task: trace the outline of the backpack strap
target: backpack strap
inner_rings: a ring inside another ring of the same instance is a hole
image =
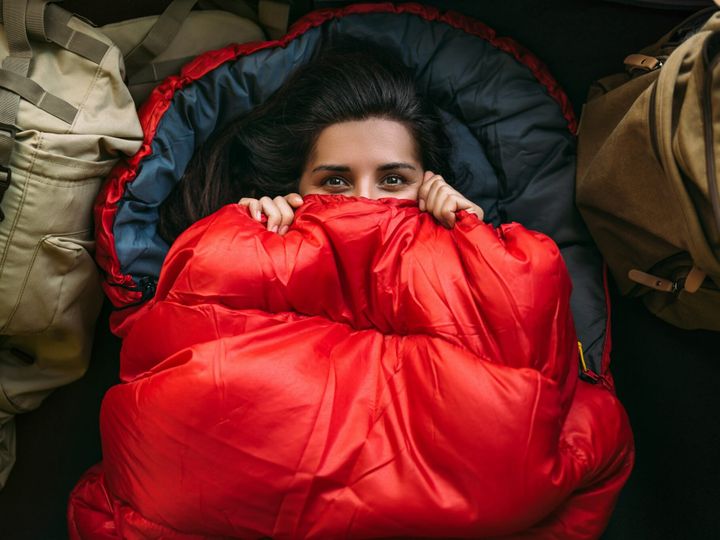
[[[277,39],[286,33],[289,25],[290,11],[292,0],[256,0],[256,11],[246,2],[234,0],[201,0],[200,6],[206,9],[221,9],[252,20],[260,25],[271,39]]]
[[[32,49],[28,40],[25,19],[28,0],[4,1],[0,10],[6,30],[9,54],[2,62],[2,71],[13,75],[18,78],[26,78],[32,57]],[[0,88],[0,201],[11,184],[11,171],[9,166],[17,130],[15,124],[19,107],[20,96],[16,93]],[[0,207],[0,221],[4,220],[5,216]]]
[[[45,40],[54,42],[61,47],[87,59],[97,64],[101,63],[105,55],[111,46],[87,34],[75,30],[68,25],[73,16],[71,13],[51,3],[46,6],[44,14]],[[33,2],[37,0],[29,0]]]
[[[0,0],[0,21],[4,26],[7,37],[9,55],[4,59],[0,68],[0,202],[11,182],[10,161],[18,128],[16,124],[21,98],[67,123],[72,125],[79,111],[68,102],[48,92],[28,76],[33,53],[30,40],[53,42],[66,49],[99,64],[111,46],[68,26],[73,15],[54,4],[49,0]],[[4,220],[4,214],[0,207],[0,221]]]
[[[257,23],[258,21],[258,15],[257,10],[246,1],[230,0],[199,0],[198,5],[201,9],[210,10],[214,9],[226,11],[251,20]],[[262,0],[259,2],[255,2],[259,4]]]
[[[259,23],[265,30],[268,35],[271,39],[278,39],[284,35],[287,31],[290,12],[290,2],[281,0],[260,0],[258,6],[258,11]]]
[[[135,83],[144,79],[156,80],[157,76],[152,72],[159,70],[168,74],[175,73],[183,63],[177,61],[164,65],[153,63],[154,59],[167,49],[177,35],[183,23],[199,0],[173,0],[162,13],[143,40],[124,56],[127,77]],[[220,9],[251,20],[260,24],[271,38],[275,39],[282,36],[287,30],[291,4],[286,0],[258,0],[257,11],[247,2],[240,0],[202,0],[198,4],[205,9]]]
[[[71,13],[55,5],[62,0],[0,0],[0,24],[4,24],[9,37],[11,26],[18,29],[18,33],[25,34],[25,40],[45,41],[53,42],[60,46],[85,58],[99,64],[111,46],[83,32],[70,28],[69,22],[74,17]],[[6,21],[5,5],[11,9],[7,14],[8,20]],[[20,5],[26,6],[21,9]]]
[[[168,47],[179,31],[184,21],[198,0],[173,0],[159,17],[144,39],[125,56],[125,66],[128,77],[132,77],[137,72],[150,63]]]

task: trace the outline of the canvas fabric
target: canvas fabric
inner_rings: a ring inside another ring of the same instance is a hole
[[[720,15],[713,8],[693,16],[654,45],[625,60],[629,71],[597,82],[584,109],[579,130],[577,193],[578,206],[610,268],[621,294],[640,297],[649,309],[664,320],[682,328],[720,330],[720,184],[716,173],[720,164],[716,146],[720,139]]]
[[[126,59],[127,71],[127,84],[136,103],[142,104],[157,84],[168,76],[178,74],[182,67],[203,52],[218,49],[232,43],[242,43],[265,40],[267,35],[275,38],[285,33],[289,14],[288,2],[263,0],[253,3],[240,0],[214,1],[174,0],[161,15],[136,18],[105,25],[101,29],[121,50]]]
[[[99,51],[97,58],[89,59],[48,40],[32,40],[27,77],[44,91],[39,105],[19,98],[9,165],[9,183],[0,203],[4,218],[0,223],[0,487],[4,484],[15,457],[13,415],[36,409],[51,390],[79,378],[85,371],[90,357],[94,325],[102,303],[99,273],[93,258],[94,249],[92,207],[102,181],[121,155],[131,155],[140,148],[142,132],[132,99],[123,81],[123,60],[119,49],[107,38],[84,22],[67,14],[68,46],[90,44],[89,50]],[[17,28],[8,31],[9,10],[16,8],[23,12],[29,2],[1,2],[4,18],[0,31],[0,73],[3,77],[13,64],[8,34],[17,34]],[[47,101],[64,104],[49,109],[54,112],[76,110],[71,118],[61,119],[41,108]],[[2,87],[2,99],[13,99],[14,93]],[[53,15],[61,17],[68,13],[53,5]],[[3,137],[13,131],[5,125]]]

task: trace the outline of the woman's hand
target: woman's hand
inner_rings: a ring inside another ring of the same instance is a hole
[[[277,233],[283,235],[287,232],[294,219],[294,211],[303,204],[303,199],[298,193],[292,193],[285,196],[279,196],[272,198],[266,196],[259,199],[247,198],[242,198],[237,204],[248,207],[252,218],[259,222],[261,221],[264,214],[267,218],[266,227],[268,231]]]
[[[463,210],[476,215],[482,221],[484,214],[483,209],[470,201],[452,187],[440,176],[430,171],[426,171],[421,185],[418,192],[418,203],[421,211],[426,211],[431,214],[446,228],[454,227],[456,219],[456,212]]]

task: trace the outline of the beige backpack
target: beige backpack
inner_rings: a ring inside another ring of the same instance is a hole
[[[254,2],[247,0],[173,0],[161,15],[131,19],[103,26],[99,29],[118,46],[125,57],[128,86],[137,105],[143,103],[154,87],[167,76],[177,74],[185,64],[203,52],[221,48],[231,43],[242,43],[266,40],[266,34],[274,39],[284,34],[287,28],[290,7],[289,2],[281,0],[261,0]]]
[[[142,133],[133,102],[124,82],[122,53],[106,36],[52,3],[29,0],[5,0],[0,2],[0,161],[0,269],[0,487],[4,484],[15,457],[13,415],[36,408],[52,389],[77,379],[85,371],[91,351],[93,329],[103,298],[93,254],[92,206],[102,181],[121,155],[132,155],[139,149]]]
[[[678,327],[720,330],[720,102],[720,14],[711,9],[695,15],[675,29],[656,44],[626,59],[627,72],[598,81],[583,111],[579,132],[577,188],[578,206],[610,268],[622,294],[640,297],[653,313]]]

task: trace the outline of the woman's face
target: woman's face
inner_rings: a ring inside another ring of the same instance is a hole
[[[408,129],[401,122],[377,118],[339,123],[327,127],[320,134],[299,183],[299,193],[303,196],[310,194],[335,194],[375,199],[391,197],[416,200],[424,174],[413,137]]]

